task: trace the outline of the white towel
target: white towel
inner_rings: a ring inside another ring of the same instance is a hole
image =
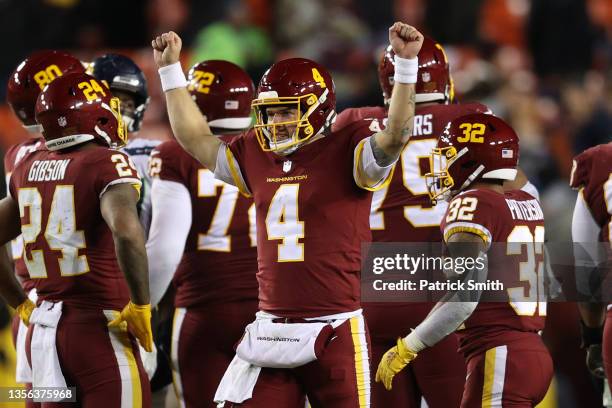
[[[217,408],[223,408],[226,402],[241,403],[248,399],[252,398],[254,388],[262,367],[251,364],[239,357],[238,352],[228,367],[215,393],[214,402],[218,404]],[[348,319],[361,315],[362,311],[360,309],[355,311],[326,316],[306,319],[307,320],[324,320],[334,328],[338,326]],[[261,311],[256,314],[256,321],[263,320],[271,323],[271,319],[277,318],[277,316]],[[313,327],[325,326],[327,323],[307,323],[306,325]],[[297,324],[288,324],[284,326],[294,326]]]
[[[239,357],[235,356],[229,365],[217,389],[214,397],[214,401],[221,408],[224,406],[225,401],[236,403],[241,403],[246,400],[252,398],[252,393],[262,368],[253,365],[243,360]]]
[[[331,325],[322,322],[310,323],[274,323],[269,317],[258,312],[257,319],[246,327],[244,335],[236,350],[236,354],[242,359],[256,366],[275,368],[295,368],[309,363],[316,360],[315,345],[317,338],[324,328],[328,327],[328,334],[332,334]]]
[[[32,371],[26,355],[26,340],[28,327],[19,319],[19,324],[16,342],[16,381],[20,383],[32,383]],[[28,298],[33,302],[36,303],[37,297],[36,289],[32,289],[28,294]]]
[[[32,385],[34,388],[39,387],[47,387],[66,388],[66,382],[61,369],[57,352],[56,343],[56,334],[57,328],[62,312],[62,302],[53,303],[48,301],[43,301],[33,312],[30,318],[30,324],[34,325],[31,344],[32,376]]]
[[[141,359],[145,371],[150,381],[154,375],[157,368],[157,349],[154,343],[152,344],[153,348],[151,352],[148,352],[141,346],[139,341],[137,340]]]

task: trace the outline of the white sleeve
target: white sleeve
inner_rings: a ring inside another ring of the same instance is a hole
[[[450,334],[455,331],[468,319],[477,307],[478,302],[470,302],[451,301],[443,303],[439,303],[437,308],[407,336],[404,339],[407,346],[414,352],[419,352],[427,347],[431,347]]]
[[[396,161],[387,166],[382,167],[376,162],[370,141],[372,136],[364,139],[355,147],[354,158],[355,163],[353,176],[358,186],[368,189],[376,189],[382,185],[387,179]]]
[[[603,254],[598,251],[600,245],[597,245],[601,228],[594,219],[584,198],[581,190],[578,194],[573,214],[572,225],[572,240],[575,244],[574,248],[576,264],[584,263],[599,264],[603,259]],[[586,251],[577,251],[578,243],[581,247]]]
[[[521,188],[522,191],[526,192],[531,195],[539,201],[540,201],[540,198],[539,193],[536,187],[531,182],[527,181]]]
[[[595,275],[599,275],[598,265],[606,259],[605,253],[598,242],[599,238],[600,228],[593,217],[584,198],[581,190],[578,194],[573,214],[572,225],[572,236],[577,290],[584,295],[588,295],[592,293],[591,282]]]
[[[149,267],[149,280],[151,303],[153,307],[158,304],[168,287],[174,275],[176,269],[181,259],[192,222],[192,211],[190,193],[184,185],[173,181],[162,180],[155,178],[151,189],[152,207],[152,221],[148,240],[146,245]]]
[[[250,196],[251,194],[242,175],[240,167],[238,163],[229,149],[226,144],[221,144],[218,150],[214,174],[217,179],[235,186],[246,196]]]
[[[152,214],[151,191],[151,186],[150,181],[143,177],[143,182],[141,190],[141,197],[139,218],[144,230],[145,234],[145,238],[147,238],[149,234]]]
[[[428,315],[409,335],[404,338],[406,345],[416,353],[427,347],[433,346],[441,340],[456,330],[469,318],[476,308],[482,293],[482,290],[471,290],[467,289],[461,289],[454,292],[448,292],[437,304]],[[479,258],[482,259],[485,266],[481,269],[475,266],[470,272],[466,271],[462,278],[463,283],[469,280],[480,282],[485,282],[488,274],[488,259],[485,253],[480,252]]]

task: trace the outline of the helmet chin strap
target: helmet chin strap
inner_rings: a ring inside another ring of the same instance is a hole
[[[464,182],[461,186],[459,190],[459,191],[463,191],[466,188],[484,171],[485,167],[485,166],[481,164]]]
[[[74,135],[71,135],[58,138],[47,141],[45,144],[48,150],[53,151],[59,150],[67,148],[93,140],[95,136],[88,134],[78,134]]]

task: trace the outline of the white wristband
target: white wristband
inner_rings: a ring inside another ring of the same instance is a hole
[[[176,63],[166,66],[159,68],[158,71],[160,76],[162,88],[164,92],[174,89],[178,88],[187,87],[187,81],[181,67],[180,61]]]
[[[395,55],[394,60],[395,65],[394,82],[397,83],[409,84],[413,84],[417,82],[418,64],[418,57],[413,58],[409,59],[402,58]]]

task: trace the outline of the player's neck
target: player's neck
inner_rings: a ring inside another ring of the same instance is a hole
[[[480,181],[475,183],[469,188],[472,189],[480,189],[491,190],[500,194],[504,194],[503,184],[494,183],[488,182]]]

